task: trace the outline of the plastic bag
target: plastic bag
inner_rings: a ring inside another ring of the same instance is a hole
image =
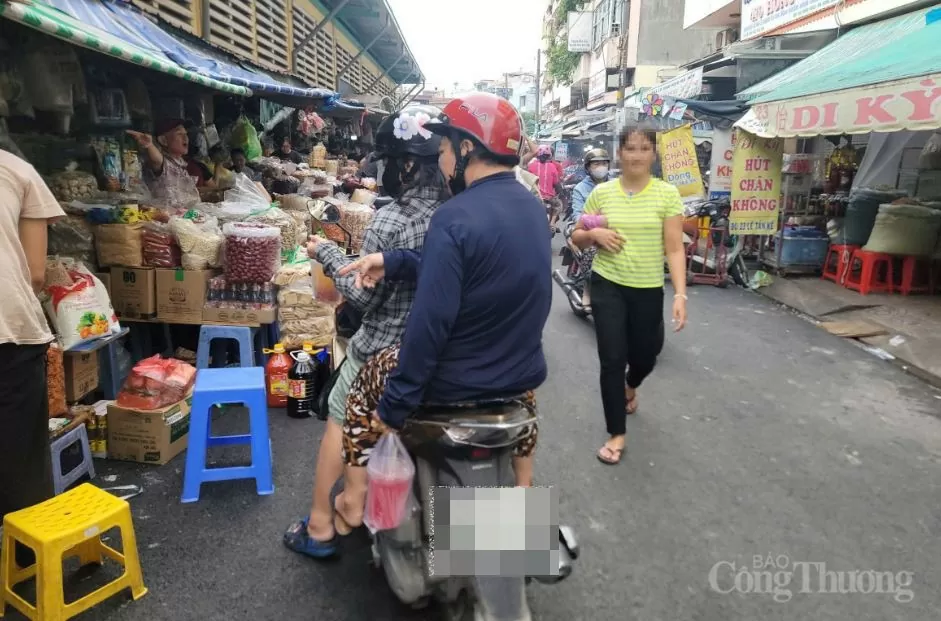
[[[195,212],[191,212],[182,217],[173,217],[170,221],[170,229],[181,251],[181,265],[186,270],[201,270],[212,268],[221,267],[222,263],[221,251],[224,240],[216,218]]]
[[[896,255],[928,257],[934,253],[941,228],[941,211],[920,205],[895,204],[880,206],[872,231],[863,250],[872,252]]]
[[[174,359],[166,359],[158,355],[140,361],[134,366],[117,397],[117,404],[121,407],[137,410],[155,410],[182,401],[190,391],[195,381],[196,369],[190,365]]]
[[[298,243],[297,225],[295,219],[286,212],[279,208],[271,206],[246,218],[246,222],[255,222],[270,226],[276,227],[280,230],[281,238],[281,256],[285,258],[288,253],[292,252]]]
[[[55,220],[48,226],[48,243],[47,254],[73,258],[93,267],[97,265],[94,231],[93,227],[83,216],[67,215],[66,217]]]
[[[350,202],[344,205],[341,211],[340,226],[350,233],[351,239],[351,253],[357,255],[360,251],[365,231],[375,215],[375,211],[371,208],[364,205]]]
[[[120,332],[121,328],[110,302],[110,299],[104,286],[85,266],[73,260],[55,258],[47,261],[46,272],[47,285],[44,290],[44,306],[58,335],[63,349],[68,350],[82,343]]]
[[[102,267],[116,266],[139,267],[143,266],[143,244],[141,235],[143,224],[106,224],[98,225],[95,230],[98,264]]]
[[[145,266],[163,268],[175,268],[181,266],[181,250],[172,233],[169,225],[158,222],[148,222],[144,227],[141,235],[142,239],[143,261]]]
[[[249,119],[242,115],[236,122],[230,139],[230,143],[233,148],[240,148],[245,154],[247,160],[252,161],[262,156],[262,147],[256,130]]]
[[[48,412],[50,418],[62,416],[68,414],[68,408],[66,397],[64,362],[64,355],[62,350],[56,343],[52,343],[47,350],[47,380]]]
[[[411,491],[414,475],[414,464],[399,436],[393,432],[387,432],[380,439],[370,456],[367,467],[368,484],[364,523],[373,531],[389,530],[397,528],[403,520]]]
[[[243,174],[239,174],[235,176],[235,183],[233,188],[225,191],[225,203],[239,203],[247,205],[254,211],[268,208],[271,204],[269,197],[264,194],[259,186],[247,176]]]
[[[223,232],[225,239],[225,277],[229,283],[261,283],[271,281],[280,266],[281,246],[281,234],[278,228],[256,223],[233,222],[224,225]]]

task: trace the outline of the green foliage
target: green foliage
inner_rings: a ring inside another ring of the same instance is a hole
[[[562,0],[557,8],[549,25],[549,29],[546,35],[547,48],[546,53],[546,72],[554,82],[564,85],[572,84],[573,77],[580,61],[580,54],[568,51],[566,38],[559,38],[559,32],[566,26],[568,13],[576,10],[581,3],[579,0]]]
[[[531,137],[535,135],[536,125],[536,117],[535,113],[531,112],[524,112],[522,115],[526,135]]]

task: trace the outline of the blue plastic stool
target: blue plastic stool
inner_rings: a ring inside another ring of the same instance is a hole
[[[239,347],[239,359],[241,367],[249,367],[256,366],[257,362],[255,357],[254,340],[257,330],[256,328],[232,326],[212,325],[205,325],[201,327],[197,352],[197,369],[204,369],[209,368],[210,351],[212,342],[217,339],[228,339],[237,340]]]
[[[50,446],[54,487],[54,492],[56,496],[62,493],[86,474],[92,479],[96,477],[85,424],[81,424],[53,441]],[[82,455],[81,463],[68,472],[62,472],[62,453],[74,444],[79,444]]]
[[[193,397],[190,425],[190,430],[181,503],[198,502],[201,483],[206,482],[255,478],[258,495],[268,495],[274,492],[272,468],[272,456],[268,425],[264,371],[263,367],[238,367],[232,368],[198,370]],[[211,410],[214,404],[229,404],[243,403],[249,411],[250,431],[247,435],[211,436]],[[209,447],[242,444],[251,444],[251,466],[206,468],[206,452]]]

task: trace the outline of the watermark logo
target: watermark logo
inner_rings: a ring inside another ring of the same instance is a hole
[[[886,595],[901,603],[909,603],[915,598],[911,588],[915,574],[909,571],[837,570],[828,568],[825,562],[792,561],[787,555],[768,554],[767,556],[754,555],[750,564],[731,561],[720,561],[711,568],[708,578],[713,591],[723,594],[733,593],[770,596],[775,602],[785,603],[791,600],[795,594],[832,595],[860,594],[865,595]]]

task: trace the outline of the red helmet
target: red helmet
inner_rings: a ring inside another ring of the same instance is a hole
[[[523,124],[521,116],[512,104],[504,99],[492,94],[481,92],[475,92],[463,97],[456,98],[446,105],[437,123],[428,123],[425,127],[428,131],[446,136],[455,130],[478,141],[491,153],[502,156],[519,156],[522,145]]]

